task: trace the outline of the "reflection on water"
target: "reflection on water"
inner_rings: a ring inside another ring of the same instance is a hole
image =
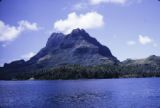
[[[107,99],[106,94],[96,93],[79,93],[81,94],[67,95],[60,95],[54,96],[54,97],[49,99],[49,100],[53,100],[55,102],[53,103],[60,104],[68,104],[66,103],[73,104],[77,104],[77,105],[81,104],[85,105],[84,104],[88,105],[88,106],[93,104],[95,102],[99,102],[97,101],[101,102],[101,100],[106,99]]]
[[[64,80],[58,81],[0,81],[0,108],[56,108],[159,108],[160,106],[160,84],[159,86],[160,79],[158,78],[149,78],[145,79],[117,79],[95,80],[68,80],[62,81]]]

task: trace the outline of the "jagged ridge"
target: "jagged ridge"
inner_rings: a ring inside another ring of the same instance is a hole
[[[114,57],[111,53],[111,51],[107,47],[102,45],[94,38],[90,37],[88,33],[84,32],[86,31],[82,29],[74,29],[70,34],[66,35],[65,35],[61,33],[53,33],[50,38],[49,38],[45,48],[42,49],[38,54],[31,58],[28,62],[32,64],[37,64],[42,66],[43,67],[47,67],[63,65],[70,64],[90,65],[111,64],[114,64],[119,62],[116,57]]]

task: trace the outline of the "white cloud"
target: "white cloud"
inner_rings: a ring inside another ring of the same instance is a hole
[[[73,6],[73,10],[79,10],[86,9],[88,6],[89,5],[85,2],[80,2],[74,5]]]
[[[158,47],[158,44],[157,43],[153,43],[153,47]]]
[[[18,26],[13,26],[6,24],[2,21],[0,19],[0,41],[11,41],[18,37],[22,32],[27,31],[25,30],[35,31],[39,30],[39,26],[38,28],[37,23],[32,23],[28,21],[24,20],[22,20],[18,22]]]
[[[22,20],[18,22],[19,26],[19,29],[24,30],[28,30],[35,31],[39,30],[39,28],[37,24],[37,23],[34,22],[34,23],[29,22],[25,20]]]
[[[33,52],[29,52],[29,53],[22,55],[21,58],[25,60],[28,60],[36,54]]]
[[[158,45],[155,41],[155,40],[149,37],[150,36],[139,35],[137,41],[132,41],[134,40],[128,41],[127,40],[127,45],[134,45],[138,43],[142,44],[140,45],[145,45],[149,44],[153,46],[154,47],[158,47]]]
[[[78,15],[74,12],[71,13],[67,15],[69,16],[67,18],[63,20],[61,19],[57,21],[54,23],[54,27],[55,29],[64,33],[70,33],[73,29],[77,28],[90,29],[101,27],[102,27],[104,23],[103,18],[104,17],[100,14],[96,12],[89,12],[85,14],[82,14]]]
[[[109,3],[118,4],[122,4],[122,5],[126,3],[128,0],[89,0],[90,4],[93,5],[97,5],[103,3]]]
[[[78,10],[91,9],[94,7],[92,6],[97,6],[101,4],[113,4],[120,5],[125,6],[123,5],[127,6],[132,5],[130,4],[137,3],[138,4],[142,2],[144,0],[84,0],[86,1],[82,1],[77,3],[72,6],[72,10]]]
[[[128,41],[127,44],[130,45],[135,45],[137,43],[134,41]]]
[[[5,25],[4,22],[0,21],[0,41],[9,41],[16,38],[20,33],[21,31],[17,28],[15,26]]]
[[[140,44],[144,45],[152,43],[153,41],[150,37],[146,36],[139,35],[139,39],[138,39],[140,43]]]

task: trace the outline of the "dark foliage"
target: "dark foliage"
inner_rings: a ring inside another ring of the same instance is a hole
[[[26,69],[12,70],[12,72],[10,72],[10,70],[1,69],[0,75],[0,79],[7,80],[16,79],[21,80],[25,80],[30,78],[39,79],[51,80],[56,79],[90,79],[95,78],[99,79],[104,78],[120,78],[139,77],[159,77],[160,75],[160,67],[154,66],[137,65],[133,66],[114,65],[108,65],[90,66],[71,65],[67,65],[65,66],[61,66],[61,67],[45,69],[31,70]]]

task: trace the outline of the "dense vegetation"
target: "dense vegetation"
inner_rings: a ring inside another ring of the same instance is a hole
[[[9,70],[1,69],[0,74],[0,79],[9,79],[7,80],[14,79],[21,79],[21,80],[33,78],[36,79],[45,79],[49,80],[56,79],[82,79],[87,78],[85,79],[100,78],[119,78],[138,77],[159,77],[160,75],[160,67],[152,65],[136,65],[132,66],[114,65],[108,65],[90,66],[71,65],[66,65],[68,66],[63,66],[55,68],[43,69],[34,70],[26,68],[27,69],[16,69],[11,71]]]

